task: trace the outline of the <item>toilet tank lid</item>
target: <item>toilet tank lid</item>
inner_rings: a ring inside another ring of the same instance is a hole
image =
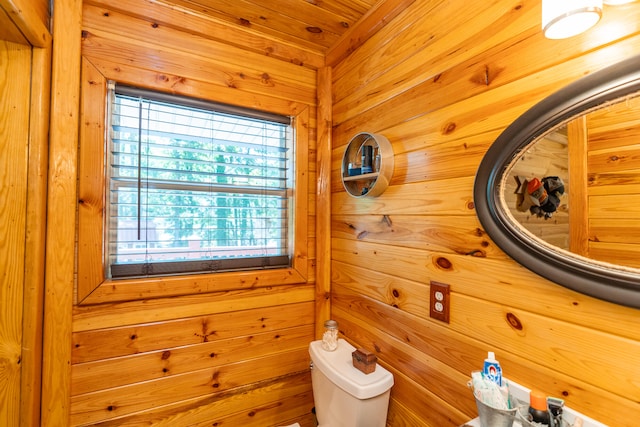
[[[365,374],[353,366],[352,359],[352,352],[356,350],[353,346],[343,339],[338,339],[338,348],[334,351],[327,351],[322,349],[321,340],[310,342],[309,351],[314,368],[318,369],[331,381],[345,391],[359,399],[366,399],[375,397],[389,390],[394,383],[393,375],[377,363],[375,371],[369,374]]]

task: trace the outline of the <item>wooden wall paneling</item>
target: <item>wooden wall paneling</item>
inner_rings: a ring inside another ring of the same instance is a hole
[[[319,49],[324,50],[333,44],[338,37],[337,33],[322,28],[320,32],[307,30],[308,25],[291,16],[298,15],[304,19],[305,15],[301,12],[306,9],[307,13],[323,14],[327,25],[331,14],[309,6],[301,2],[296,2],[295,7],[300,12],[293,12],[289,11],[280,13],[262,2],[244,1],[234,1],[222,0],[220,5],[215,7],[199,6],[198,10],[218,21],[226,22],[231,25],[237,25],[239,20],[251,33],[280,39],[285,43],[298,45],[310,49]],[[180,6],[193,8],[195,3],[191,0],[172,0],[172,4]],[[282,8],[291,8],[291,0],[282,0]],[[338,31],[343,30],[335,22],[328,25]],[[269,21],[268,26],[261,23],[265,21]]]
[[[115,60],[110,60],[94,56],[89,57],[85,56],[107,79],[117,81],[131,85],[194,97],[202,97],[206,99],[217,99],[221,102],[229,104],[233,103],[260,110],[270,111],[275,113],[295,116],[308,107],[306,104],[297,103],[289,100],[266,97],[251,93],[241,92],[232,87],[219,87],[206,80],[202,81],[193,79],[187,79],[181,75],[162,70],[153,70],[138,68]]]
[[[325,55],[326,66],[334,66],[354,51],[383,27],[387,25],[398,15],[413,3],[416,0],[385,0],[379,1],[360,18],[356,25],[350,26],[349,30],[342,34],[338,40],[330,46]]]
[[[178,398],[182,400],[225,391],[238,387],[304,371],[309,366],[308,349],[306,348],[254,359],[249,359],[219,367],[195,370],[182,374],[76,396],[72,396],[71,425],[84,425],[147,410],[174,402]],[[253,407],[252,402],[246,402],[246,406]]]
[[[586,115],[589,128],[589,140],[591,149],[598,150],[619,146],[628,145],[640,133],[640,120],[637,115],[640,111],[640,102],[637,97],[622,99],[617,103],[606,105]]]
[[[629,143],[631,141],[636,140],[640,135],[640,125],[637,123],[632,121],[628,121],[628,127],[624,129],[603,129],[599,131],[596,129],[591,128],[589,136],[589,140],[591,148],[596,151],[613,147],[622,146]]]
[[[457,425],[464,423],[475,410],[475,402],[469,398],[470,392],[466,384],[470,376],[456,371],[443,362],[441,362],[427,354],[421,352],[414,347],[390,335],[378,333],[372,326],[368,327],[365,320],[353,316],[343,305],[337,303],[333,308],[335,315],[346,335],[365,348],[376,352],[383,365],[386,363],[402,373],[399,382],[398,393],[402,396],[398,400],[405,405],[411,405],[414,412],[430,413],[429,422],[436,426],[435,418],[453,418]],[[426,391],[419,400],[407,399],[410,388],[416,388],[421,391]],[[416,385],[412,387],[403,376],[407,377]],[[392,387],[392,392],[395,400],[395,392]],[[445,402],[455,402],[455,404]]]
[[[407,426],[409,425],[417,427],[429,427],[425,420],[418,417],[404,405],[400,403],[397,399],[391,398],[389,404],[388,416],[387,421],[387,425],[403,425]]]
[[[395,153],[395,172],[391,183],[404,183],[428,180],[444,179],[450,177],[466,176],[475,174],[477,167],[473,161],[483,155],[494,140],[498,137],[500,132],[496,130],[463,136],[462,138],[449,140],[444,137],[442,142],[437,134],[412,134],[408,135],[405,131],[410,129],[401,126],[385,131],[393,140],[399,152]],[[450,158],[457,158],[455,165],[450,163]],[[421,145],[420,150],[414,150],[417,144]],[[410,152],[407,148],[413,148]],[[402,133],[402,138],[398,135]]]
[[[588,238],[588,256],[598,260],[638,268],[640,251],[639,239],[640,229],[637,219],[640,212],[640,200],[635,192],[640,174],[640,151],[635,143],[640,132],[640,123],[637,117],[639,108],[635,99],[627,99],[621,102],[590,113],[584,118],[588,141],[585,145],[586,160],[589,176],[589,185],[584,187],[589,201],[585,214],[589,221]],[[606,181],[596,179],[600,176],[609,177]],[[612,185],[614,179],[619,183]]]
[[[150,323],[119,326],[108,328],[91,329],[73,334],[73,352],[72,363],[76,364],[156,351],[169,348],[199,344],[205,339],[226,339],[266,332],[277,333],[278,330],[289,330],[300,325],[312,325],[312,320],[306,316],[314,304],[310,301],[286,305],[286,310],[281,306],[256,307],[238,311],[215,313],[199,316],[188,312],[184,318]]]
[[[589,199],[589,216],[593,218],[626,218],[630,219],[638,217],[640,204],[640,195],[634,194],[623,194],[620,195],[616,194],[611,194],[607,196],[591,196]]]
[[[372,281],[383,284],[398,283],[395,288],[401,301],[411,301],[415,299],[417,303],[404,306],[405,310],[424,304],[415,314],[427,313],[428,307],[424,299],[428,293],[409,293],[413,289],[397,279],[404,279],[426,284],[431,280],[455,285],[459,293],[490,301],[498,294],[502,304],[528,311],[535,312],[541,304],[548,308],[546,315],[581,325],[588,317],[590,327],[633,340],[640,340],[640,335],[636,323],[636,310],[611,304],[603,304],[597,300],[554,284],[536,275],[523,267],[508,260],[495,260],[479,257],[414,250],[408,251],[402,248],[392,248],[360,242],[355,243],[333,239],[333,259],[350,265],[350,269],[360,266],[366,266]],[[333,265],[332,274],[334,285],[337,277],[345,284],[358,281],[358,276],[350,277],[353,273]],[[393,261],[404,253],[417,261],[397,264]],[[377,257],[375,263],[367,263],[368,256],[375,253]],[[518,283],[526,283],[526,291],[518,287]],[[420,263],[425,268],[421,272]],[[386,289],[387,294],[394,289]]]
[[[490,243],[476,216],[466,215],[432,216],[428,215],[360,215],[338,214],[332,216],[332,237],[351,239],[374,243],[389,244],[397,246],[460,254],[497,259],[508,257],[495,245]]]
[[[21,421],[21,400],[23,329],[24,305],[25,288],[38,284],[25,283],[26,252],[25,237],[27,221],[28,167],[30,140],[30,88],[32,71],[30,46],[7,41],[0,41],[0,114],[3,118],[0,130],[0,207],[0,242],[0,262],[3,272],[0,276],[0,330],[2,334],[0,338],[0,388],[1,392],[0,405],[0,425],[19,425]]]
[[[278,425],[288,418],[310,426],[314,420],[309,410],[313,405],[308,374],[308,342],[313,339],[313,319],[309,317],[309,307],[314,307],[315,251],[315,188],[307,182],[316,175],[316,71],[247,51],[212,34],[207,38],[188,23],[203,24],[202,18],[159,2],[154,4],[126,1],[127,7],[91,1],[84,4],[82,51],[86,68],[96,75],[84,82],[98,84],[87,91],[87,99],[104,99],[104,82],[108,80],[229,103],[293,116],[297,143],[295,156],[300,171],[296,180],[295,251],[292,269],[113,281],[104,281],[73,309],[73,327],[71,424],[136,425],[147,422],[210,425],[214,422],[248,425]],[[81,144],[91,143],[85,155],[102,150],[104,140],[96,125],[104,115],[100,107],[84,109],[82,123],[89,123]],[[304,372],[291,391],[263,396],[288,385],[288,376],[296,377],[296,372]],[[140,12],[149,6],[149,17]]]
[[[410,12],[400,16],[368,42],[372,47],[364,46],[334,68],[334,125],[342,124],[350,116],[369,123],[373,118],[415,117],[417,104],[421,111],[432,111],[442,99],[451,103],[557,65],[616,39],[616,34],[606,30],[616,26],[628,15],[629,35],[635,34],[640,30],[635,9],[612,8],[603,18],[602,25],[594,28],[595,36],[585,37],[578,43],[570,39],[553,41],[544,39],[539,28],[540,3],[503,1],[487,12],[495,22],[476,20],[471,28],[461,23],[458,28],[465,28],[464,34],[452,30],[451,19],[466,19],[468,15],[457,17],[461,12],[457,5],[443,2],[440,7],[443,18],[437,20],[428,8],[433,6],[424,1],[412,8]],[[633,53],[617,51],[605,62],[594,61],[586,66],[601,67]],[[453,86],[441,93],[437,90],[452,80],[459,82],[456,91]],[[385,54],[369,55],[369,51],[384,49]],[[376,107],[384,109],[384,114],[374,112]],[[443,27],[433,27],[436,21]],[[582,75],[579,70],[573,79]],[[554,76],[559,79],[563,74],[559,73]],[[558,54],[549,55],[550,49]],[[407,103],[409,98],[414,99],[413,103]],[[427,13],[421,20],[414,20]],[[434,31],[442,31],[447,34],[439,34]],[[558,88],[565,84],[559,81]]]
[[[388,129],[382,132],[391,142],[394,152],[394,170],[391,178],[390,185],[406,184],[414,182],[422,182],[426,180],[441,180],[463,176],[474,176],[477,166],[473,161],[483,155],[491,144],[500,133],[495,130],[472,135],[465,135],[460,138],[449,139],[445,136],[442,137],[432,129],[426,129],[424,134],[419,133],[407,135],[407,131],[412,132],[411,128],[402,125],[395,128]],[[345,146],[341,146],[333,151],[332,160],[333,169],[332,192],[344,191],[340,178],[340,168]],[[447,160],[453,157],[459,159],[453,166]],[[418,144],[422,145],[421,150],[416,149]],[[414,124],[413,129],[418,128],[419,124]]]
[[[323,8],[345,16],[350,18],[360,16],[364,14],[377,3],[377,0],[359,0],[355,1],[333,0],[323,0]],[[250,0],[255,1],[257,0]]]
[[[637,219],[640,209],[640,200],[637,196],[633,182],[638,179],[640,168],[638,171],[628,170],[621,172],[606,172],[602,174],[595,173],[590,176],[605,176],[614,177],[621,185],[611,185],[598,188],[595,184],[588,187],[589,199],[589,208],[585,214],[589,216],[589,257],[596,259],[621,265],[640,267],[638,260],[640,228]],[[613,183],[613,179],[606,180]]]
[[[469,378],[472,371],[480,369],[479,359],[486,357],[487,348],[494,348],[495,343],[486,342],[484,334],[468,335],[465,330],[453,332],[445,325],[430,319],[421,319],[390,306],[358,294],[358,290],[349,290],[339,287],[332,300],[340,322],[347,336],[357,341],[361,345],[385,348],[379,343],[383,338],[361,330],[366,326],[384,324],[387,333],[426,354],[432,359],[449,365]],[[527,383],[564,397],[570,406],[598,413],[602,420],[610,417],[609,406],[621,404],[618,394],[601,390],[585,381],[579,380],[559,372],[553,367],[546,367],[506,351],[496,352],[501,362],[505,376],[521,383]],[[394,354],[395,350],[392,346],[384,359],[399,371],[413,377],[413,367],[404,367],[405,360]],[[462,394],[466,414],[470,417],[474,416],[475,406],[471,393],[467,390],[467,394]],[[422,401],[412,403],[408,400],[402,399],[402,403],[411,407],[414,413],[425,414]],[[622,404],[629,413],[636,413],[638,409],[637,404],[631,400],[624,400]],[[421,369],[429,370],[439,368],[439,363],[426,363]],[[481,325],[490,324],[488,320],[477,323]],[[440,393],[434,395],[434,399],[442,398]],[[631,420],[621,422],[632,426]],[[400,359],[396,362],[391,362],[396,357]],[[461,409],[461,405],[457,403],[456,408]],[[435,422],[434,425],[448,424]],[[484,308],[476,310],[481,313]],[[353,316],[353,320],[346,316]],[[460,385],[457,381],[455,387]]]
[[[621,192],[626,189],[630,193],[636,193],[640,192],[640,177],[636,172],[626,173],[621,173],[609,174],[605,172],[602,172],[598,174],[588,174],[589,185],[589,193],[593,195],[605,195],[611,192]]]
[[[562,41],[545,40],[539,28],[540,3],[504,1],[494,3],[476,16],[446,2],[416,3],[333,68],[334,86],[332,180],[339,178],[342,148],[354,133],[363,129],[384,133],[393,143],[398,165],[390,188],[378,199],[352,201],[338,184],[332,187],[332,309],[346,337],[362,345],[379,346],[381,361],[392,366],[402,379],[418,370],[452,369],[466,376],[480,365],[488,350],[495,350],[508,376],[525,385],[543,388],[548,394],[564,396],[570,406],[611,425],[633,425],[624,414],[640,415],[635,397],[639,388],[623,378],[635,375],[624,367],[637,364],[638,327],[636,310],[599,301],[558,286],[521,267],[496,248],[488,236],[465,240],[462,226],[456,235],[451,228],[463,218],[475,218],[472,195],[475,171],[487,147],[504,128],[528,108],[561,87],[605,66],[640,52],[637,15],[640,7],[609,8],[602,21],[589,33]],[[429,280],[451,284],[451,324],[441,324],[427,317]],[[466,419],[447,419],[425,409],[418,403],[392,398],[389,421],[398,415],[404,419],[414,417],[427,424],[457,426]],[[456,406],[469,419],[477,413],[471,396],[453,374],[449,380],[441,378],[463,398]],[[442,396],[440,384],[425,383],[419,375],[420,384],[400,383],[416,394]],[[424,233],[429,220],[446,228],[443,235]],[[466,255],[459,249],[487,245],[484,251]],[[614,384],[609,381],[609,371],[624,371]],[[591,175],[590,179],[616,182],[613,176]],[[610,31],[623,25],[625,34]],[[392,234],[396,224],[402,239]],[[398,339],[403,345],[386,345]]]
[[[610,142],[607,149],[589,151],[588,162],[589,172],[594,174],[601,173],[630,172],[634,172],[640,169],[640,149],[635,141],[637,141],[632,134],[632,138],[627,139],[626,146],[614,146]]]
[[[126,57],[128,63],[144,69],[166,70],[180,70],[183,77],[211,81],[222,87],[233,87],[242,91],[256,92],[273,97],[301,101],[311,105],[315,104],[315,92],[316,78],[314,70],[244,51],[238,48],[192,35],[186,32],[160,26],[153,26],[143,20],[125,14],[110,11],[105,12],[87,5],[84,9],[84,19],[85,39],[83,45],[83,54],[87,56],[97,55],[103,58],[121,60]]]
[[[45,271],[45,253],[47,182],[49,138],[49,110],[51,78],[51,45],[44,48],[33,48],[31,52],[31,101],[30,112],[28,176],[26,223],[25,281],[23,331],[21,419],[24,425],[40,425],[40,411],[42,351],[43,333],[42,329],[43,319]]]
[[[615,243],[599,242],[594,242],[589,245],[590,257],[597,260],[633,268],[640,268],[640,246],[635,242],[629,244],[614,242]]]
[[[392,426],[422,426],[435,427],[452,424],[459,425],[458,422],[464,422],[469,420],[469,416],[459,409],[457,402],[448,402],[441,399],[430,391],[412,379],[411,375],[406,375],[392,367],[387,367],[394,376],[394,385],[391,392],[390,407],[387,425]]]
[[[311,285],[288,285],[246,290],[234,290],[184,296],[169,298],[145,300],[142,304],[136,301],[106,304],[95,306],[79,306],[74,308],[73,325],[73,331],[77,332],[86,330],[160,321],[166,321],[187,316],[193,316],[276,305],[301,302],[313,300],[313,290]]]
[[[209,426],[215,421],[232,425],[255,425],[259,426],[279,424],[289,414],[295,414],[294,419],[303,427],[315,427],[315,418],[311,412],[313,401],[309,397],[311,389],[309,370],[301,373],[273,380],[265,384],[258,386],[239,387],[237,393],[223,393],[219,396],[207,396],[187,400],[178,404],[164,406],[161,410],[133,415],[128,417],[102,423],[99,425],[108,426],[131,427],[143,424],[150,424],[160,427],[172,427],[176,425],[203,426]],[[260,410],[245,410],[247,400],[253,402]],[[215,414],[216,420],[212,420],[212,414]],[[269,420],[264,419],[267,415]]]
[[[473,196],[470,188],[473,184],[473,176],[439,181],[427,181],[389,187],[384,194],[375,199],[359,200],[347,195],[345,191],[332,194],[332,206],[339,206],[339,210],[333,207],[333,213],[367,214],[382,215],[393,215],[397,213],[419,215],[428,212],[444,215],[464,215],[473,213]]]
[[[44,327],[43,360],[43,375],[42,406],[42,426],[68,425],[70,397],[71,311],[73,300],[75,256],[75,224],[78,134],[80,77],[80,39],[82,4],[81,0],[59,0],[54,3],[54,14],[56,18],[53,27],[51,122],[50,121],[47,221]]]
[[[371,131],[382,132],[392,142],[410,137],[409,141],[404,143],[397,150],[394,144],[394,153],[397,157],[403,150],[410,151],[422,149],[426,142],[433,144],[456,139],[462,142],[467,138],[484,132],[503,131],[505,123],[510,123],[530,107],[557,89],[578,79],[582,74],[582,70],[593,61],[582,57],[576,57],[534,74],[523,76],[518,80],[495,86],[489,86],[475,82],[471,85],[483,90],[474,96],[465,98],[455,102],[454,94],[467,94],[471,88],[457,86],[456,81],[464,81],[467,87],[469,80],[474,80],[467,70],[465,77],[458,77],[449,84],[446,73],[439,78],[439,84],[419,97],[412,90],[389,100],[377,108],[355,115],[342,123],[334,123],[334,150],[338,150],[347,143],[353,133],[365,127]],[[614,46],[605,47],[595,53],[598,57],[595,61],[616,62],[623,55],[632,55],[639,38],[632,37],[624,40]],[[431,105],[427,108],[422,107],[426,102],[440,101],[439,105]],[[483,107],[487,105],[491,105],[491,115]],[[338,157],[337,153],[334,157],[334,163]],[[505,75],[508,71],[504,70],[501,75]]]
[[[501,36],[522,41],[533,34],[530,29],[539,26],[539,9],[534,3],[498,2],[489,5],[480,12],[462,8],[452,3],[438,1],[422,2],[402,15],[370,40],[368,44],[375,44],[387,54],[370,56],[366,45],[336,67],[334,90],[336,98],[336,123],[342,123],[346,115],[360,114],[426,81],[436,84],[443,78],[458,78],[463,71],[469,73],[470,69],[459,68],[481,52],[487,55],[487,61],[467,63],[478,71],[466,85],[495,86],[506,78],[503,74],[504,57],[491,55],[500,52],[508,58],[509,50],[507,45],[496,46],[498,40],[504,40]],[[469,92],[450,92],[452,98],[471,96]],[[464,32],[449,31],[457,26],[466,28]]]
[[[235,67],[231,64],[219,63],[214,67],[210,58],[206,56],[192,55],[185,55],[180,47],[164,47],[161,54],[152,38],[145,41],[131,40],[127,38],[104,38],[94,30],[88,29],[83,40],[83,54],[91,60],[94,56],[116,62],[121,57],[131,66],[143,69],[154,69],[161,72],[169,72],[180,75],[185,79],[204,80],[223,88],[232,87],[238,92],[245,91],[262,95],[310,104],[315,102],[315,89],[311,83],[307,86],[290,82],[273,73],[274,70],[257,70],[244,67]],[[302,74],[309,74],[304,72],[305,68],[297,67]],[[310,76],[315,80],[315,75]],[[241,51],[235,54],[240,55]]]
[[[77,395],[165,377],[172,375],[178,375],[191,371],[220,366],[248,359],[259,358],[296,349],[306,349],[313,338],[313,329],[311,325],[289,328],[243,336],[239,334],[231,338],[222,339],[216,337],[216,331],[212,331],[208,334],[199,334],[200,343],[179,347],[174,344],[159,350],[144,353],[140,352],[130,356],[105,359],[72,365],[72,394]],[[175,331],[178,336],[180,331]]]
[[[366,266],[352,265],[348,259],[347,262],[333,261],[332,270],[332,284],[339,288],[339,292],[345,292],[350,291],[355,292],[406,312],[426,319],[429,318],[429,281],[427,277],[420,281],[411,280],[396,276],[393,272],[380,272]]]
[[[624,248],[618,247],[614,244],[601,242],[620,241],[624,240],[638,242],[640,237],[636,219],[612,218],[608,216],[589,218],[589,234],[590,250],[593,256],[601,260],[608,260],[625,258],[630,265],[634,265],[638,258]],[[613,194],[636,194],[640,192],[640,174],[634,171],[628,171],[608,173],[605,168],[596,173],[589,173],[588,178],[589,183],[588,192],[592,197],[603,196]],[[596,141],[595,145],[599,146],[600,142]]]
[[[604,218],[589,218],[591,238],[591,242],[596,243],[601,240],[604,242],[622,242],[626,241],[630,243],[635,243],[640,241],[640,231],[638,228],[638,222],[637,218],[629,219],[613,218],[608,217]]]
[[[318,94],[317,143],[317,158],[316,162],[317,176],[312,182],[317,182],[316,191],[316,255],[316,293],[315,297],[316,305],[315,309],[316,337],[321,338],[323,330],[323,322],[330,318],[331,266],[331,171],[332,164],[331,159],[331,131],[332,127],[331,110],[332,103],[331,92],[331,70],[328,66],[318,70],[318,79],[317,90]]]
[[[251,29],[260,34],[270,35],[272,33],[285,40],[300,45],[299,39],[312,41],[315,45],[324,46],[323,50],[335,44],[335,40],[348,28],[352,27],[359,16],[349,12],[349,2],[343,3],[343,9],[330,9],[321,4],[311,3],[304,0],[281,0],[275,3],[265,2],[257,0],[243,0],[239,2],[226,1],[225,7],[215,6],[220,9],[224,9],[224,19],[236,24],[238,16],[251,23]],[[263,22],[268,22],[269,29],[262,28]],[[314,26],[320,30],[310,31],[309,26]],[[364,4],[371,3],[376,0],[366,0]],[[279,33],[285,33],[284,37]]]
[[[184,276],[170,276],[158,278],[122,280],[116,281],[105,281],[88,296],[81,304],[88,305],[103,303],[112,303],[149,298],[153,298],[225,291],[230,290],[253,289],[251,288],[305,283],[305,279],[294,269],[284,269],[282,270],[268,270],[258,274],[254,272],[230,273],[220,273],[214,276],[203,274]]]
[[[121,0],[115,4],[107,0],[92,0],[85,3],[108,9],[127,13],[136,17],[140,17],[160,26],[174,27],[198,36],[224,42],[229,45],[237,47],[244,51],[255,52],[290,63],[311,68],[317,68],[324,65],[324,58],[322,54],[313,50],[279,42],[247,28],[228,24],[202,14],[188,7],[179,7],[174,3],[163,2],[145,3],[138,0]]]

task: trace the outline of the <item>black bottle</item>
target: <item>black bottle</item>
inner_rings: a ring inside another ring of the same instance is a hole
[[[532,390],[530,393],[529,420],[533,422],[537,423],[543,426],[551,426],[549,411],[547,410],[546,397],[544,394],[538,391]]]

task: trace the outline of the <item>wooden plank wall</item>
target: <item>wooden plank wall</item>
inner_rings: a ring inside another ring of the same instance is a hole
[[[588,162],[589,178],[588,182],[589,230],[589,256],[604,261],[640,268],[640,145],[638,141],[640,134],[640,100],[634,98],[589,114],[586,119],[588,146]]]
[[[611,426],[634,426],[640,418],[640,384],[637,380],[640,366],[640,311],[596,300],[566,289],[529,272],[500,251],[480,227],[473,206],[474,175],[486,150],[505,127],[536,102],[579,77],[640,52],[640,3],[605,8],[602,21],[587,33],[567,40],[545,40],[540,29],[540,1],[516,0],[457,2],[426,0],[414,3],[366,43],[333,67],[332,246],[332,315],[339,323],[343,337],[378,354],[380,362],[396,376],[387,424],[438,427],[459,425],[478,414],[466,383],[472,371],[479,369],[488,351],[495,351],[507,378],[565,399],[568,405]],[[340,184],[340,163],[343,149],[352,135],[362,131],[382,133],[393,143],[396,167],[389,189],[377,199],[357,200],[348,196]],[[451,285],[450,324],[429,318],[429,287],[431,280]]]
[[[95,278],[95,266],[84,269],[80,256],[80,271],[90,271],[79,275],[76,288],[81,291],[73,305],[70,386],[69,425],[220,425],[267,426],[299,422],[304,426],[315,425],[309,370],[308,343],[315,338],[315,272],[316,92],[317,78],[315,68],[303,65],[309,61],[321,64],[322,57],[316,53],[300,51],[245,32],[206,35],[213,22],[159,3],[140,0],[111,1],[93,0],[82,3],[82,80],[79,175],[80,212],[86,209],[101,215],[101,181],[93,179],[102,159],[105,88],[108,80],[295,116],[303,163],[298,165],[310,184],[298,183],[303,195],[297,209],[297,226],[304,234],[296,263],[302,263],[304,283],[292,283],[288,273],[266,275],[268,280],[246,277],[234,280],[223,274],[222,279],[194,276],[192,280],[181,280],[177,289],[171,290],[172,280],[147,280],[84,286],[85,277]],[[254,46],[260,45],[281,57],[276,59],[223,41],[227,38]],[[80,250],[94,250],[101,245],[90,244]]]

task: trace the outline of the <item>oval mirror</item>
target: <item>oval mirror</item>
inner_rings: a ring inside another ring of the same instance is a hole
[[[623,61],[587,76],[553,94],[531,108],[505,129],[488,150],[479,166],[474,187],[474,201],[480,222],[493,241],[506,253],[519,263],[545,278],[571,289],[597,298],[640,309],[640,56]]]

